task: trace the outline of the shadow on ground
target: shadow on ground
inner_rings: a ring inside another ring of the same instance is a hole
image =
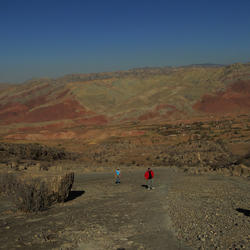
[[[244,214],[246,216],[250,217],[250,210],[246,209],[238,208],[235,210],[237,211]]]
[[[65,202],[71,201],[81,196],[86,192],[84,191],[70,191],[69,195],[66,201]]]

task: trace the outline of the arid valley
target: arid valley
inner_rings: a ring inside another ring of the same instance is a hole
[[[82,249],[86,250],[113,249],[158,249],[250,249],[250,67],[250,63],[237,63],[230,65],[193,65],[182,67],[167,67],[141,68],[124,71],[90,74],[73,74],[54,79],[50,78],[35,79],[19,84],[0,84],[0,249]],[[149,167],[155,172],[154,182],[155,190],[147,190],[144,173]],[[121,170],[121,184],[115,184],[115,170],[118,166]]]

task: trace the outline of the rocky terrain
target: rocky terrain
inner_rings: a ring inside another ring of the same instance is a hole
[[[54,140],[47,142],[50,146],[29,143],[21,144],[8,142],[0,144],[1,163],[16,166],[29,167],[38,163],[42,166],[47,167],[54,164],[53,161],[67,160],[73,162],[79,162],[87,168],[106,167],[110,167],[118,165],[130,167],[134,166],[176,166],[186,171],[197,173],[214,171],[228,175],[243,175],[247,177],[249,173],[250,161],[250,117],[246,115],[232,118],[231,119],[207,121],[154,125],[127,125],[123,127],[112,127],[100,129],[107,135],[99,140],[93,136],[99,132],[90,132],[93,138],[89,141],[79,139],[77,142],[69,140]]]
[[[6,172],[14,173],[28,180],[46,179],[47,186],[45,194],[62,193],[63,200],[68,202],[57,204],[53,202],[41,213],[33,214],[20,212],[20,203],[13,202],[4,195],[0,196],[1,211],[0,222],[2,226],[0,241],[3,248],[46,249],[161,249],[168,245],[175,249],[249,249],[249,179],[250,175],[249,154],[249,116],[245,115],[228,119],[196,121],[183,123],[173,123],[153,125],[127,125],[120,129],[127,130],[126,136],[108,137],[94,143],[82,141],[52,141],[49,146],[37,144],[1,142],[1,167],[2,173],[1,184],[10,183],[6,177]],[[157,178],[155,180],[156,189],[149,193],[144,187],[145,183],[143,178],[144,170],[150,166],[155,170]],[[34,208],[42,208],[37,201],[45,201],[41,187],[34,186],[32,197],[40,199],[28,199]],[[71,191],[72,183],[69,179],[61,186],[62,171],[74,171],[76,180]],[[114,184],[113,169],[118,166],[122,169],[122,183],[119,187]],[[30,192],[20,192],[30,197]],[[1,185],[1,190],[6,190],[6,186]],[[145,217],[153,218],[150,222]],[[6,237],[13,240],[6,242]],[[58,190],[51,193],[47,190]]]
[[[107,73],[69,75],[56,79],[39,79],[26,82],[20,85],[0,84],[0,246],[5,249],[131,249],[182,249],[249,249],[249,224],[250,132],[250,63],[229,65],[193,65],[186,67],[145,68],[126,71]],[[156,189],[149,192],[145,189],[144,172],[149,166],[156,172],[155,185]],[[114,185],[113,172],[116,167],[122,168],[122,185]]]
[[[188,175],[175,168],[158,167],[152,169],[155,171],[154,190],[148,191],[145,187],[145,182],[143,177],[145,168],[136,168],[121,168],[122,172],[121,184],[117,185],[114,180],[113,171],[107,169],[103,172],[87,173],[80,167],[75,176],[75,182],[70,196],[66,203],[55,204],[51,209],[38,213],[28,214],[17,212],[11,203],[1,197],[0,233],[1,233],[0,241],[2,249],[85,249],[89,250],[98,249],[128,249],[132,250],[139,249],[163,249],[167,246],[171,249],[249,249],[249,181],[240,177],[227,177],[210,174],[202,175]]]
[[[97,128],[114,125],[119,126],[126,123],[157,124],[164,122],[197,118],[201,119],[213,116],[233,116],[241,114],[249,114],[250,106],[250,64],[234,64],[227,66],[195,66],[171,68],[147,68],[107,73],[69,75],[55,79],[40,79],[29,81],[19,85],[4,85],[0,93],[0,136],[7,139],[39,140],[74,139],[81,138],[85,140],[89,138],[88,130],[93,127]]]
[[[174,184],[170,189],[167,197],[170,214],[179,239],[183,239],[191,246],[195,249],[250,249],[250,209],[249,180],[234,178],[224,177],[216,175],[198,176],[193,176],[187,175],[187,176],[175,179]]]

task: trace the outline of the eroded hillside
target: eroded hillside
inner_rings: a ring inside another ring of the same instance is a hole
[[[12,85],[2,88],[0,94],[0,132],[2,137],[6,138],[36,140],[59,139],[71,139],[88,137],[88,128],[91,127],[120,125],[128,123],[156,124],[178,120],[195,119],[209,115],[235,115],[249,112],[250,68],[250,64],[236,64],[228,66],[194,66],[173,68],[169,67],[163,68],[147,68],[108,73],[68,75],[62,78],[33,80],[19,85]]]

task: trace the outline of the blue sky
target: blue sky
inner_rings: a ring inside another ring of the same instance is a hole
[[[82,73],[124,70],[135,67],[154,66],[177,66],[198,63],[213,63],[228,64],[236,62],[250,62],[250,0],[244,0],[176,0],[170,1],[156,0],[152,1],[144,0],[118,0],[114,1],[62,0],[0,0],[0,82],[20,82],[35,77],[56,77],[71,73]]]

